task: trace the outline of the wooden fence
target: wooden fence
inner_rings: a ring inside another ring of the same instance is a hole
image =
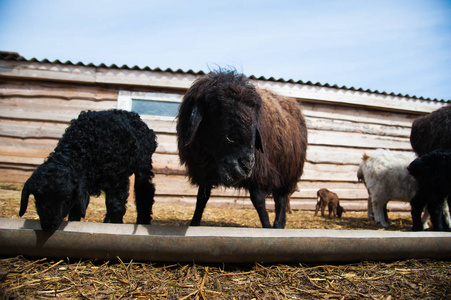
[[[118,100],[120,93],[167,93],[182,96],[197,75],[172,72],[105,68],[25,61],[0,61],[0,181],[23,183],[54,148],[72,118],[76,118],[81,110],[102,110],[120,107]],[[293,193],[292,204],[293,208],[313,209],[316,201],[316,190],[324,187],[337,192],[346,209],[366,209],[367,191],[362,183],[358,183],[356,173],[363,153],[382,148],[405,152],[411,150],[409,139],[411,124],[416,117],[442,107],[445,102],[347,89],[340,89],[322,86],[264,80],[254,80],[255,84],[283,95],[294,97],[302,103],[308,127],[308,144],[307,161],[298,192]],[[150,127],[156,131],[159,145],[153,159],[156,175],[157,201],[175,201],[185,203],[194,203],[197,190],[188,183],[184,169],[179,163],[176,144],[175,119],[141,116]],[[252,205],[246,192],[220,188],[213,191],[209,205],[219,205],[248,207]],[[393,203],[392,209],[410,209],[409,204]],[[267,201],[270,208],[272,201]]]

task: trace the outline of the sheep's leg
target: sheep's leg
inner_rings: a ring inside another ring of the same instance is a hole
[[[317,203],[315,207],[315,211],[314,216],[317,216],[320,206],[320,202],[321,204],[320,199],[322,198],[318,197]]]
[[[82,217],[80,205],[81,204],[77,203],[71,209],[69,213],[68,220],[69,221],[80,221]]]
[[[135,182],[134,186],[135,192],[135,200],[137,213],[137,217],[136,224],[151,224],[152,215],[152,208],[154,201],[155,187],[151,182],[152,174],[150,170],[146,170],[146,171],[135,174]]]
[[[445,220],[446,225],[448,229],[451,229],[451,219],[449,207],[448,203],[449,199],[450,201],[451,195],[448,195],[443,204],[443,212]]]
[[[266,193],[260,190],[256,189],[257,190],[250,190],[250,197],[253,204],[258,214],[263,228],[271,228],[271,224],[270,223],[268,214],[266,210],[266,204],[265,206],[266,197]]]
[[[387,206],[388,202],[387,201],[383,207],[384,219],[385,220],[387,224],[389,224],[388,211]]]
[[[424,211],[423,215],[421,219],[422,224],[423,228],[423,230],[425,230],[429,228],[428,221],[429,215],[429,213],[426,207],[424,210]]]
[[[333,218],[337,217],[337,205],[333,202],[329,204],[329,218],[333,217]]]
[[[410,202],[411,206],[411,212],[413,224],[412,229],[414,231],[421,231],[423,230],[423,226],[421,218],[421,215],[424,209],[426,203],[427,197],[426,197],[422,194],[420,190],[416,193],[416,194],[411,200]]]
[[[286,223],[286,204],[288,200],[288,194],[286,193],[280,193],[276,192],[275,194],[273,191],[273,195],[275,203],[275,209],[276,215],[273,227],[276,228],[284,228]]]
[[[190,226],[200,226],[200,222],[202,218],[203,213],[207,203],[210,197],[212,186],[208,185],[200,185],[198,190],[196,206],[194,214],[190,224]]]
[[[369,221],[375,220],[374,219],[373,205],[372,201],[371,194],[368,199],[368,200],[367,217]]]
[[[129,180],[128,178],[122,182],[117,183],[114,187],[107,187],[105,188],[107,213],[104,220],[104,223],[123,223],[123,217],[126,211],[126,203],[129,193]]]
[[[324,217],[325,217],[326,201],[323,199],[321,203],[321,216]]]
[[[429,200],[427,203],[427,208],[429,212],[431,220],[431,222],[433,226],[433,230],[438,231],[444,231],[446,227],[446,225],[445,221],[443,217],[443,201],[444,197],[440,197],[442,196],[433,193],[431,194],[430,195]]]
[[[381,200],[378,198],[374,198],[372,202],[373,206],[374,215],[374,219],[376,223],[380,223],[383,227],[388,227],[389,225],[385,218],[384,207],[388,201],[384,199],[382,200]]]
[[[68,220],[71,221],[80,221],[82,217],[83,219],[85,216],[86,210],[89,204],[90,196],[83,184],[81,184],[77,186],[77,187],[75,195],[73,196],[74,206],[70,209],[69,214]],[[85,180],[80,180],[83,181]]]

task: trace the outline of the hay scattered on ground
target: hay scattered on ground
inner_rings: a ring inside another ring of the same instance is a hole
[[[284,265],[255,264],[251,265],[223,264],[169,264],[115,260],[111,261],[93,260],[55,260],[51,258],[27,258],[19,256],[0,258],[0,299],[41,299],[45,298],[98,299],[365,299],[451,299],[451,262],[431,260],[408,260],[392,262],[364,262],[353,264],[327,265],[306,265],[302,264]],[[314,216],[312,211],[296,211],[288,217],[287,228],[369,229],[409,231],[411,227],[410,215],[389,213],[392,223],[389,229],[382,229],[377,225],[366,220],[366,212],[347,212],[342,219],[326,219]],[[203,225],[220,226],[261,227],[254,209],[231,209],[207,207],[203,220]],[[157,202],[154,207],[153,224],[168,225],[188,225],[192,215],[193,207],[173,204],[163,204]],[[0,217],[18,218],[21,186],[12,184],[0,184]],[[93,199],[89,207],[86,221],[101,222],[105,213],[103,199]],[[130,203],[124,222],[133,223],[135,219],[134,205]],[[32,199],[26,214],[26,218],[37,218]]]
[[[450,279],[451,273],[450,263],[446,262],[427,260],[410,260],[386,263],[364,262],[358,264],[310,266],[300,265],[229,265],[173,264],[167,265],[137,262],[109,261],[74,261],[43,259],[31,260],[20,257],[0,259],[0,287],[3,299],[20,298],[28,299],[53,297],[87,299],[286,299],[448,299],[451,293]]]

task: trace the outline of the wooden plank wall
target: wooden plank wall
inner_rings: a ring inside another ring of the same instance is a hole
[[[354,109],[349,107],[314,103],[304,100],[302,104],[309,131],[309,144],[307,152],[307,159],[302,180],[299,184],[299,191],[294,193],[291,200],[294,208],[314,209],[316,201],[316,190],[325,187],[338,193],[344,204],[349,209],[366,209],[366,203],[368,196],[365,186],[357,181],[357,170],[364,152],[370,152],[378,148],[387,148],[400,152],[411,151],[409,139],[411,123],[417,116],[412,114],[387,112],[372,110]],[[154,165],[157,169],[166,170],[172,175],[156,179],[161,179],[159,192],[175,200],[190,203],[195,203],[196,190],[189,186],[184,175],[174,175],[183,173],[183,169],[178,163],[176,144],[175,121],[148,121],[159,133],[159,149],[154,157]],[[212,192],[216,202],[225,205],[237,205],[251,207],[247,192],[221,188]],[[409,205],[392,203],[392,209],[408,209]],[[267,205],[273,205],[270,200]],[[172,188],[177,185],[177,189]]]
[[[309,146],[304,174],[299,185],[300,191],[293,194],[292,203],[293,208],[314,209],[316,192],[320,188],[325,187],[338,193],[346,209],[366,209],[367,192],[363,184],[357,182],[356,174],[363,152],[381,148],[387,148],[399,151],[411,151],[409,140],[411,122],[419,115],[405,112],[389,112],[366,107],[347,106],[339,103],[322,103],[306,99],[299,99],[302,103],[309,130]],[[32,172],[54,148],[71,119],[76,118],[81,110],[100,110],[116,108],[119,89],[130,88],[112,85],[81,84],[21,79],[0,78],[0,182],[25,182]],[[195,204],[196,189],[187,182],[184,169],[180,166],[177,155],[175,121],[165,121],[143,116],[148,125],[156,131],[159,145],[153,159],[156,173],[157,201],[174,201]],[[246,192],[221,188],[213,191],[212,200],[208,205],[220,205],[246,207],[251,207],[251,203]],[[152,88],[139,87],[139,91],[156,91]],[[409,205],[401,204],[400,209],[408,209]],[[174,91],[183,94],[183,89]]]

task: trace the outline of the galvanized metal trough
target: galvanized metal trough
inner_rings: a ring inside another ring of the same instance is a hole
[[[451,259],[451,232],[408,232],[357,230],[315,230],[287,229],[281,230],[252,228],[196,227],[93,223],[83,222],[64,222],[57,231],[52,234],[42,231],[38,220],[0,218],[0,256],[21,255],[39,257],[66,257],[92,259],[115,259],[119,257],[124,260],[178,262],[230,262],[239,263],[262,262],[313,262],[317,263],[330,262],[349,262],[367,260],[393,260],[413,258]]]

